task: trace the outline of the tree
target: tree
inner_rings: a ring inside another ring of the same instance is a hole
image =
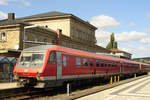
[[[107,49],[118,48],[118,44],[115,40],[115,37],[113,32],[110,37],[110,41],[106,47]]]
[[[111,42],[110,41],[106,47],[108,49],[114,48],[113,47]]]
[[[115,40],[114,45],[114,47],[112,47],[117,49],[118,47],[118,44]]]
[[[112,33],[110,37],[110,41],[114,42],[115,40],[114,33]]]

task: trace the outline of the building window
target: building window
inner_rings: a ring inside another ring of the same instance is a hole
[[[63,56],[63,66],[66,67],[67,65],[67,57],[65,56]]]
[[[28,40],[28,36],[26,34],[24,39],[26,39],[23,41],[27,41]]]
[[[2,41],[6,41],[6,34],[7,33],[3,32],[1,34],[1,39]]]
[[[46,38],[44,38],[44,42],[48,42],[48,39]]]
[[[79,66],[80,68],[81,64],[81,58],[76,58],[76,66]]]
[[[37,35],[33,34],[34,38],[34,42],[35,40],[37,43],[38,39]]]

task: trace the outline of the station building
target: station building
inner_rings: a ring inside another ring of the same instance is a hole
[[[44,13],[25,17],[19,18],[15,18],[15,14],[13,13],[8,13],[8,19],[0,20],[0,56],[3,57],[13,57],[18,58],[22,49],[26,48],[39,45],[50,44],[60,45],[62,46],[83,50],[91,52],[110,53],[111,53],[111,51],[107,49],[97,45],[96,44],[95,30],[97,29],[96,27],[85,21],[72,14],[65,13],[59,12],[47,12],[49,13]],[[0,68],[1,70],[4,63],[0,63]],[[13,68],[8,68],[11,69]]]
[[[112,48],[114,49],[109,49],[113,52],[110,54],[112,54],[119,58],[127,59],[131,59],[132,55],[132,54],[118,49],[116,48]]]

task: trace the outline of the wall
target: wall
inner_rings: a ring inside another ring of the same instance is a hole
[[[56,19],[50,20],[52,19],[46,20],[44,20],[32,21],[28,23],[33,24],[45,27],[47,26],[49,28],[55,31],[58,29],[61,29],[63,33],[61,33],[67,36],[70,36],[70,19],[68,18],[66,19]]]
[[[95,38],[96,40],[95,35],[95,29],[92,29],[92,28],[88,26],[83,23],[82,23],[79,21],[75,19],[71,19],[71,20],[70,24],[71,23],[70,27],[71,25],[70,31],[70,35],[71,33],[70,37],[77,40],[81,42],[86,42],[87,44],[87,42],[92,45],[96,44],[95,43]]]
[[[15,49],[19,48],[19,44],[20,40],[19,41],[20,33],[20,27],[16,27],[14,28],[6,28],[0,29],[0,49]],[[3,32],[5,32],[6,36],[6,41],[2,41],[1,34]]]
[[[45,29],[39,28],[32,28],[30,29],[26,29],[25,32],[25,39],[26,43],[25,43],[23,48],[26,48],[39,45],[50,44],[56,44],[56,42],[57,34],[54,32],[49,31]]]

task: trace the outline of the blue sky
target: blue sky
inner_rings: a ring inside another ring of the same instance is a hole
[[[58,11],[66,13],[71,13],[86,21],[88,21],[92,24],[99,28],[96,32],[96,35],[98,42],[97,44],[101,46],[105,47],[108,42],[111,32],[114,32],[117,40],[119,44],[119,49],[124,50],[133,54],[133,57],[146,57],[150,56],[150,51],[149,53],[150,45],[150,8],[149,3],[150,5],[150,0],[0,0],[0,19],[6,18],[7,17],[7,13],[12,12],[16,13],[16,17],[21,17],[28,16],[41,13],[53,11]]]

